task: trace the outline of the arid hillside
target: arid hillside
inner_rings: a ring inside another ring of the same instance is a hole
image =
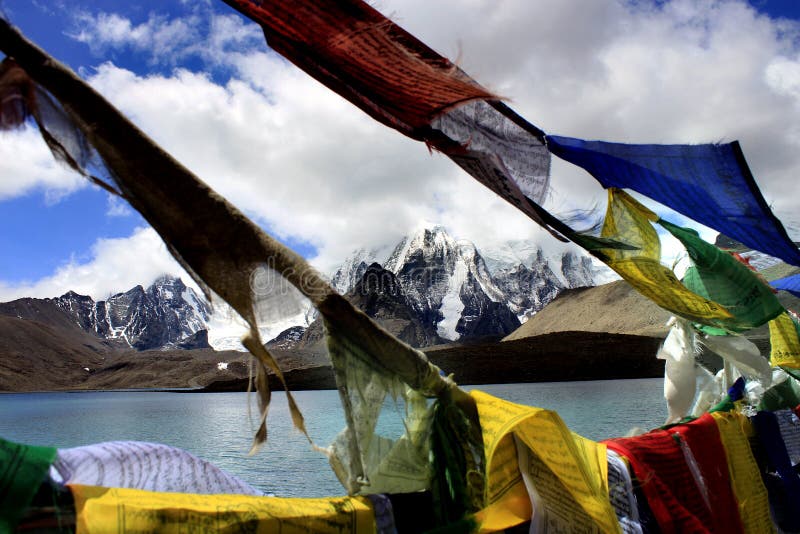
[[[557,332],[572,331],[600,332],[647,336],[664,337],[667,331],[666,323],[670,316],[669,312],[665,311],[637,292],[626,281],[618,281],[600,286],[566,290],[518,329],[505,338],[504,341],[519,339]]]

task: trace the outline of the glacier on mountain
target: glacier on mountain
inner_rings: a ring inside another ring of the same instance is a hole
[[[441,225],[424,224],[400,241],[382,263],[385,268],[396,275],[411,305],[425,325],[434,327],[439,336],[450,340],[491,335],[503,335],[507,329],[514,328],[553,299],[562,289],[594,285],[600,279],[611,278],[590,258],[577,252],[573,247],[555,248],[546,253],[541,247],[526,241],[513,241],[482,250],[467,240],[454,240]],[[351,289],[373,262],[381,264],[382,256],[361,248],[352,254],[334,271],[331,278],[337,290],[344,293]]]

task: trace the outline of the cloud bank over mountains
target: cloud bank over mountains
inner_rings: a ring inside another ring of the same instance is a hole
[[[90,83],[172,154],[278,238],[305,246],[313,263],[326,272],[356,248],[374,248],[397,241],[421,220],[438,221],[456,238],[468,238],[480,248],[510,240],[528,239],[544,246],[553,241],[532,222],[470,178],[443,157],[377,123],[266,48],[259,27],[212,4],[199,3],[180,13],[123,13],[110,4],[102,12],[83,10],[66,19],[65,36],[88,45],[96,60],[81,70]],[[796,206],[800,156],[800,22],[763,16],[743,1],[708,1],[633,2],[608,0],[476,1],[466,6],[460,1],[383,0],[375,6],[442,54],[457,60],[470,75],[507,100],[516,111],[549,133],[622,142],[693,143],[739,139],[759,185],[779,216]],[[138,229],[126,239],[98,239],[87,261],[67,259],[53,275],[23,284],[0,284],[0,301],[19,296],[54,296],[71,289],[100,298],[140,283],[147,285],[162,272],[182,274],[151,229]],[[33,131],[1,135],[0,156],[0,201],[42,189],[53,202],[88,184],[55,163]],[[546,205],[557,213],[604,206],[605,195],[599,185],[580,169],[553,158],[553,190]],[[133,54],[148,68],[128,64]],[[120,217],[119,205],[108,208]]]

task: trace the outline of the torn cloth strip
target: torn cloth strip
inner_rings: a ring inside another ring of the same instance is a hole
[[[425,398],[411,390],[393,373],[380,372],[368,364],[365,355],[358,356],[359,347],[353,344],[326,320],[328,350],[333,365],[347,426],[335,439],[330,448],[331,467],[349,494],[368,493],[405,493],[424,490],[429,487],[430,471],[429,463],[431,410],[427,406]],[[397,440],[379,434],[375,429],[387,398],[392,397],[397,411],[403,404],[405,413],[404,423],[405,433]]]
[[[56,455],[56,448],[31,446],[14,443],[0,438],[0,533],[13,532],[18,522],[46,477],[48,470]]]
[[[585,169],[604,186],[632,189],[736,240],[752,248],[779,258],[793,265],[800,265],[800,253],[779,221],[770,210],[751,174],[738,143],[695,145],[637,145],[584,140],[558,136],[547,136],[547,144],[553,154]]]
[[[769,362],[762,355],[757,345],[743,336],[738,335],[722,336],[710,335],[701,338],[702,344],[713,352],[722,357],[726,364],[732,364],[736,370],[749,379],[758,379],[765,388],[770,386],[772,379],[772,372]]]
[[[800,298],[800,274],[796,274],[791,276],[771,281],[770,285],[776,289],[787,291]]]
[[[161,444],[131,441],[114,441],[58,450],[57,457],[51,468],[51,478],[63,484],[78,484],[95,486],[133,488],[153,491],[210,494],[262,495],[263,493],[237,478],[223,471],[214,465],[184,450]]]
[[[656,357],[665,361],[664,384],[664,396],[667,403],[668,417],[665,424],[675,424],[689,414],[697,387],[697,382],[695,370],[695,361],[698,351],[696,335],[690,324],[686,321],[676,319]]]

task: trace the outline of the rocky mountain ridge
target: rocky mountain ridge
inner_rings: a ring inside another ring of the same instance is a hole
[[[506,243],[489,251],[490,257],[485,258],[472,242],[452,238],[442,226],[428,225],[402,239],[388,254],[384,251],[357,250],[332,274],[332,283],[342,294],[352,291],[361,281],[371,264],[379,264],[395,276],[409,303],[426,329],[433,330],[443,340],[466,340],[489,336],[502,336],[509,333],[542,308],[564,289],[595,285],[598,273],[590,258],[569,250],[548,257],[542,249],[523,242]]]
[[[453,239],[442,226],[426,225],[404,238],[394,246],[375,251],[357,250],[331,274],[331,284],[355,304],[413,346],[422,347],[450,341],[463,341],[506,336],[565,289],[594,285],[598,274],[590,259],[570,251],[546,254],[542,249],[523,242],[506,243],[491,249],[485,257],[471,241]],[[146,288],[140,285],[101,301],[70,291],[59,297],[43,299],[26,298],[0,304],[0,315],[36,320],[59,326],[77,326],[82,330],[114,346],[139,350],[158,350],[208,348],[219,350],[243,350],[239,340],[246,327],[224,303],[218,303],[213,314],[209,303],[177,277],[163,276]],[[308,309],[295,310],[291,317],[271,319],[264,326],[262,337],[274,347],[284,349],[308,346],[312,337],[321,336],[321,326],[305,332],[317,316],[307,303]]]
[[[113,346],[141,350],[157,350],[191,348],[209,348],[207,326],[210,316],[210,308],[207,302],[178,278],[163,275],[146,289],[139,285],[123,293],[116,294],[105,300],[95,301],[90,297],[70,291],[59,297],[43,299],[26,298],[0,304],[0,315],[38,321],[62,327],[78,326],[81,330],[109,343]]]
[[[382,267],[377,263],[373,263],[364,270],[360,280],[344,296],[355,306],[374,319],[385,329],[403,341],[415,347],[423,347],[438,344],[444,341],[437,335],[435,326],[423,322],[411,303],[394,273]],[[323,351],[323,323],[321,318],[317,318],[304,331],[294,344],[288,344],[284,341],[297,330],[289,329],[281,333],[276,339],[271,341],[268,346],[281,346],[287,348],[298,348]]]

